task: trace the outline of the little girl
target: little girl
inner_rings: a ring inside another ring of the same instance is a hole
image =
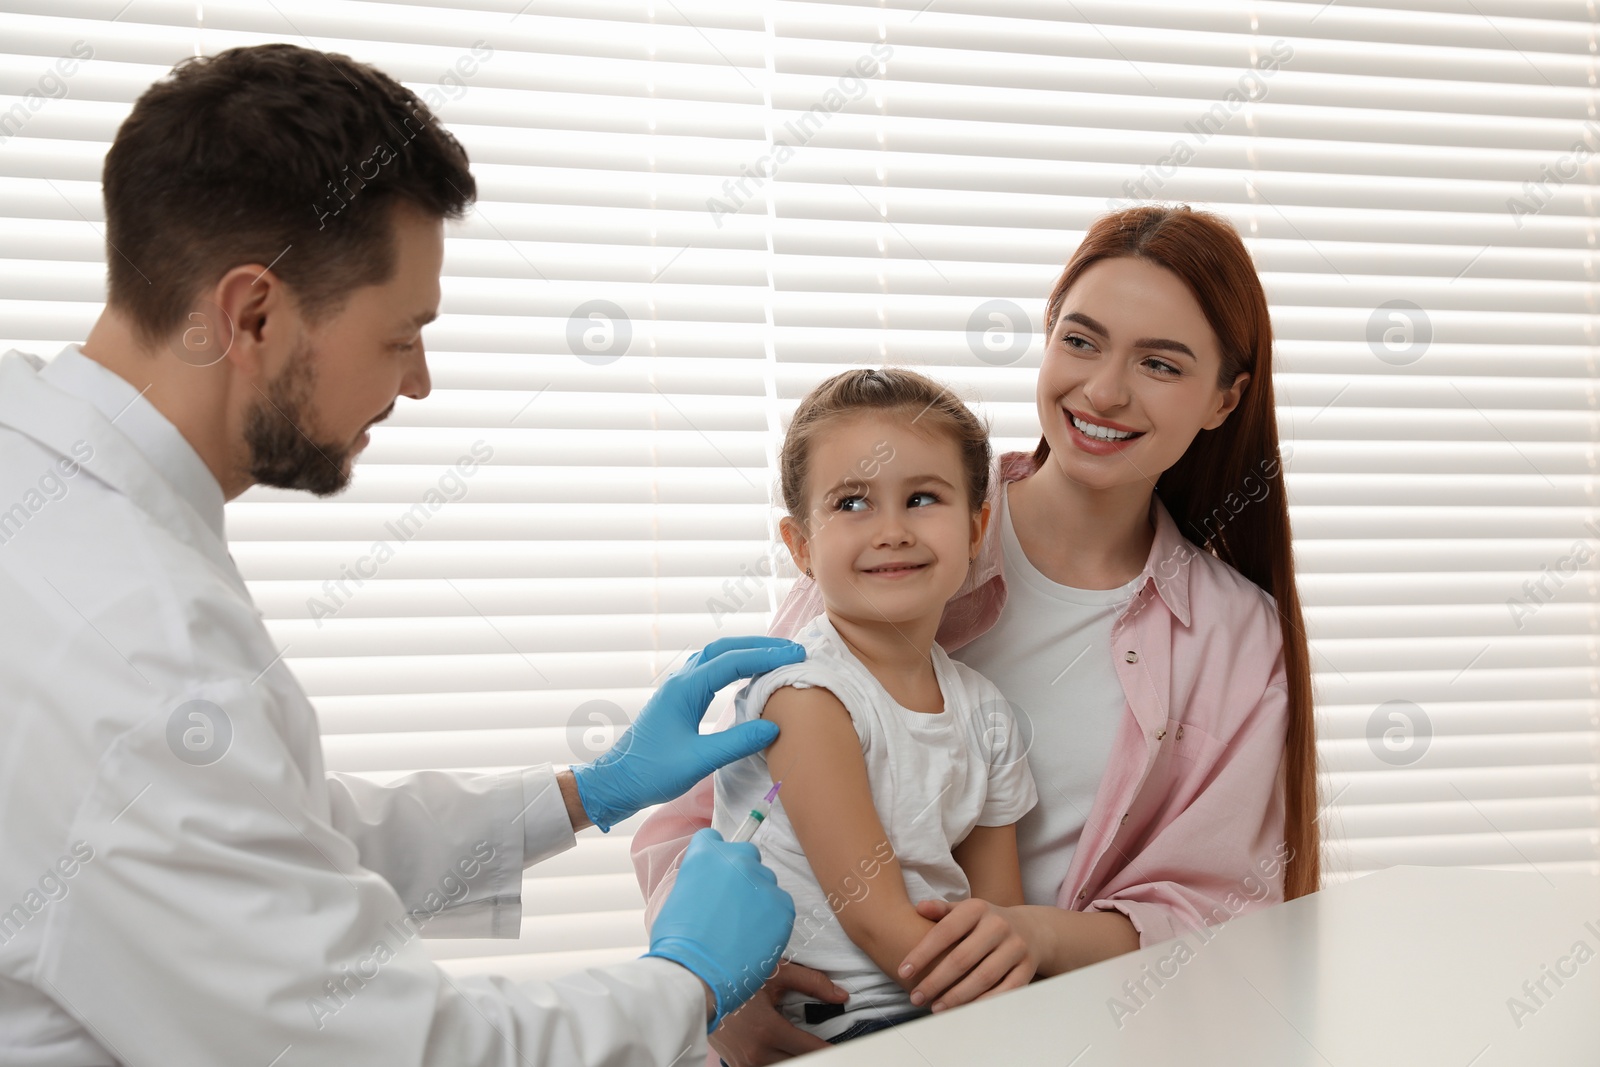
[[[765,753],[726,767],[716,775],[714,827],[728,837],[777,781],[782,791],[754,841],[796,904],[797,920],[785,957],[822,971],[851,994],[845,1006],[805,1002],[800,994],[788,994],[779,1007],[797,1025],[834,1043],[925,1014],[908,997],[922,973],[894,974],[907,953],[934,924],[919,914],[912,900],[983,898],[1000,905],[1023,903],[1014,823],[1037,802],[1023,741],[1000,690],[974,670],[949,658],[934,640],[945,604],[961,586],[987,526],[990,452],[985,428],[958,398],[920,374],[896,369],[847,371],[824,382],[803,400],[790,426],[781,456],[782,536],[797,565],[816,581],[826,609],[795,637],[808,649],[805,661],[758,676],[735,698],[735,722],[763,716],[781,725],[781,736]]]

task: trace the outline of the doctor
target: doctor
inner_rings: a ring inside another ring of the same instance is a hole
[[[423,771],[386,786],[324,771],[315,711],[270,639],[226,548],[223,505],[255,483],[330,495],[348,484],[354,459],[399,395],[421,400],[431,388],[419,333],[439,307],[443,219],[459,217],[476,193],[464,152],[411,93],[374,69],[338,56],[276,44],[187,61],[142,96],[117,135],[103,169],[110,299],[86,340],[46,362],[14,351],[0,358],[0,1062],[20,1064],[287,1067],[294,1065],[663,1065],[699,1062],[710,1026],[757,989],[788,937],[794,909],[751,846],[697,838],[642,959],[553,982],[449,977],[420,948],[420,936],[517,936],[522,868],[572,846],[576,829],[614,824],[774,740],[769,723],[702,738],[695,727],[717,688],[804,655],[796,645],[759,638],[715,642],[664,683],[610,754],[567,772],[544,766],[490,776]]]

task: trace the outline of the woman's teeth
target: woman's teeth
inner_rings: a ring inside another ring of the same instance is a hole
[[[1072,423],[1078,430],[1088,436],[1104,440],[1124,440],[1136,436],[1136,432],[1128,431],[1117,431],[1085,421],[1072,415]]]

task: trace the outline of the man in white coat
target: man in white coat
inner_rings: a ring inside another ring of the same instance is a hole
[[[669,1064],[698,1062],[711,1026],[757,989],[789,935],[794,909],[750,845],[697,839],[641,959],[551,982],[449,978],[419,947],[420,936],[517,936],[522,868],[565,849],[590,822],[604,829],[771,742],[775,727],[700,736],[696,725],[717,688],[804,655],[797,646],[757,638],[716,642],[660,687],[610,754],[559,774],[546,765],[503,774],[417,773],[385,786],[324,770],[315,712],[269,637],[226,548],[223,503],[257,483],[329,494],[348,484],[354,457],[397,398],[430,392],[419,331],[439,307],[444,218],[458,217],[476,193],[465,154],[412,94],[381,73],[343,57],[277,44],[188,61],[142,95],[106,157],[109,302],[85,341],[46,361],[14,351],[0,358],[0,1062],[43,1067],[121,1063],[165,1066]]]

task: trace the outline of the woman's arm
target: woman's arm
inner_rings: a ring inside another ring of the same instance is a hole
[[[708,776],[677,800],[661,806],[645,820],[633,837],[630,849],[636,873],[646,902],[645,925],[648,930],[674,885],[678,866],[689,841],[695,832],[711,825],[714,803],[714,778]]]
[[[1024,905],[1014,826],[976,827],[953,853],[967,875],[973,892],[969,900],[956,904],[927,900],[916,905],[919,915],[938,924],[900,965],[907,977],[928,971],[913,990],[912,1003],[920,1005],[932,997],[935,1012],[1026,984],[1036,975],[1051,976],[1139,948],[1139,935],[1129,920],[1120,911],[1073,912],[1054,907]]]
[[[1276,781],[1287,722],[1287,699],[1280,668],[1236,731],[1217,746],[1218,756],[1206,773],[1206,787],[1138,850],[1119,851],[1125,864],[1097,886],[1086,911],[1043,907],[999,908],[977,899],[952,906],[939,902],[920,902],[918,912],[939,922],[935,930],[905,961],[915,974],[934,956],[945,952],[948,959],[917,986],[920,992],[952,1007],[971,1000],[1002,978],[1024,953],[1031,953],[1041,975],[1054,975],[1195,930],[1208,923],[1282,899],[1282,872],[1287,845],[1283,838],[1284,812]],[[1141,877],[1143,871],[1168,872],[1160,881]]]
[[[960,960],[950,953],[912,990],[912,1003],[919,1006],[962,977],[968,976],[959,990],[971,989],[967,999],[980,998],[1025,985],[1033,979],[1039,961],[1025,939],[1008,928],[999,931],[1002,939],[980,955],[975,950],[983,940],[981,934],[961,944],[964,934],[955,934],[960,918],[948,923],[939,923],[956,907],[966,908],[980,923],[988,914],[1022,909],[1023,895],[1014,824],[975,827],[952,854],[967,875],[971,893],[969,899],[958,906],[935,900],[920,902],[916,909],[921,916],[938,924],[900,965],[900,972],[907,980],[937,959],[937,953],[924,959],[926,948],[948,930],[947,944],[967,953]],[[946,997],[934,1002],[934,1011],[945,1010]]]
[[[943,953],[944,957],[913,989],[912,1002],[919,1005],[931,997],[936,1012],[1026,984],[1036,974],[1048,977],[1139,948],[1139,936],[1131,922],[1117,911],[1075,912],[1048,906],[1000,906],[977,897],[953,905],[942,901],[921,901],[917,906],[918,914],[939,924],[907,957],[901,968],[909,975],[921,972]]]
[[[845,706],[827,689],[783,687],[770,696],[762,716],[780,725],[780,738],[766,751],[774,781],[782,781],[781,803],[814,874],[848,937],[907,990],[916,982],[917,970],[905,976],[897,974],[903,959],[935,924],[918,914],[907,893],[902,872],[875,808],[859,739]]]
[[[967,876],[971,896],[1002,906],[1023,905],[1023,891],[1016,839],[1015,823],[998,826],[976,826],[951,854]]]

